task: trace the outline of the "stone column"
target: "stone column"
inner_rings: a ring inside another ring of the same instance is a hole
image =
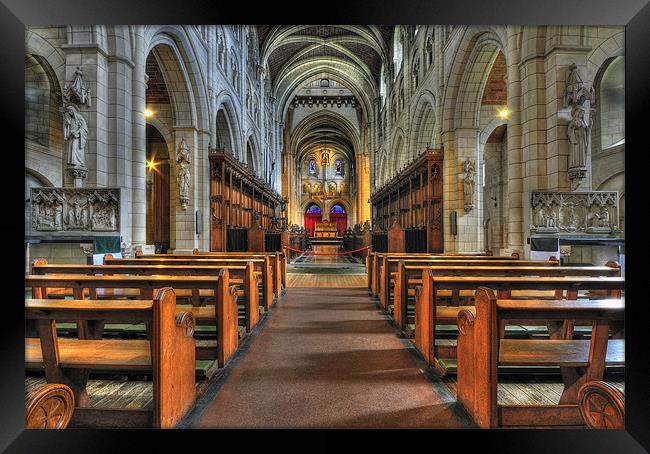
[[[146,121],[144,113],[146,108],[145,79],[146,49],[142,34],[144,30],[142,26],[136,26],[132,28],[134,35],[134,64],[132,84],[132,138],[131,161],[131,190],[129,202],[132,225],[131,243],[132,247],[142,247],[146,242]]]
[[[456,240],[458,252],[477,252],[482,249],[483,241],[483,230],[481,224],[482,200],[482,192],[479,188],[482,177],[482,171],[478,154],[478,136],[479,132],[477,128],[456,128],[454,132],[456,157],[452,171],[456,178],[458,234]],[[468,159],[474,170],[473,175],[474,181],[472,195],[465,195],[465,181],[467,177],[464,166]]]
[[[114,26],[116,43],[115,49],[116,55],[112,55],[108,62],[108,101],[109,105],[108,116],[108,154],[107,183],[109,187],[120,187],[127,195],[124,200],[130,200],[130,195],[132,168],[131,156],[132,142],[132,86],[134,63],[131,59],[130,52],[125,52],[131,47],[126,43],[118,42],[129,39],[129,26]],[[131,244],[131,216],[123,216],[120,220],[120,232],[123,243]]]
[[[198,162],[198,154],[197,150],[199,139],[196,127],[175,127],[174,132],[174,144],[173,151],[170,155],[170,248],[173,253],[191,253],[194,248],[199,246],[195,228],[195,210],[199,207],[197,198],[199,190],[197,186]],[[178,177],[179,173],[179,166],[178,159],[182,138],[189,149],[190,161],[190,185],[188,193],[189,199],[184,207],[180,199],[180,190]]]
[[[520,75],[519,71],[520,55],[519,38],[522,31],[520,26],[508,26],[508,40],[507,73],[508,87],[507,91],[508,97],[508,108],[510,112],[507,131],[508,175],[507,189],[508,197],[508,222],[505,227],[507,228],[507,249],[504,253],[515,251],[523,251],[524,238],[523,227],[523,165],[524,167],[522,148],[522,113],[520,108],[522,92]]]

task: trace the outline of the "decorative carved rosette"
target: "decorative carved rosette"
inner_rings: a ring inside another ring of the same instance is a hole
[[[176,318],[176,325],[179,327],[183,327],[185,336],[189,337],[193,336],[195,329],[195,321],[193,313],[185,311],[179,314]]]
[[[465,335],[469,330],[471,326],[473,326],[475,320],[475,316],[470,310],[465,309],[458,312],[457,317],[457,324],[460,335]]]
[[[73,415],[75,401],[73,392],[69,387],[63,384],[47,384],[32,390],[26,395],[26,428],[31,429],[63,429],[67,427]]]
[[[625,429],[625,400],[624,393],[617,387],[609,383],[601,381],[593,381],[585,384],[580,388],[578,395],[579,408],[585,422],[589,428],[598,429]]]

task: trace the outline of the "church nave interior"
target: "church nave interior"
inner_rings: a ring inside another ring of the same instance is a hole
[[[86,25],[25,28],[25,280],[26,423],[27,427],[159,428],[623,428],[625,380],[625,28],[612,26],[318,25]]]

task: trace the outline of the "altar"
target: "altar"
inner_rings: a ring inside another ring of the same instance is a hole
[[[314,238],[337,238],[337,225],[333,222],[324,221],[322,222],[316,222],[314,226]]]

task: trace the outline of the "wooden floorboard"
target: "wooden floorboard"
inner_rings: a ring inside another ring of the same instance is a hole
[[[499,405],[557,405],[563,390],[563,385],[559,376],[555,377],[550,377],[534,375],[519,375],[513,376],[500,377],[497,389],[497,399]],[[449,390],[455,395],[457,394],[457,382],[455,376],[445,376],[443,381]],[[606,380],[623,391],[625,386],[623,381],[618,381]]]
[[[367,286],[367,275],[337,274],[317,274],[295,273],[289,273],[287,276],[287,287],[292,288],[302,288],[306,287],[317,288],[362,288]]]

